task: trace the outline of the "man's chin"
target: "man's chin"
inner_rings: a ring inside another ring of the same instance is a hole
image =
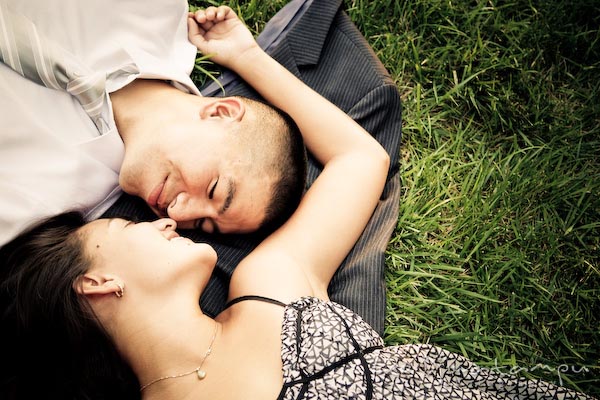
[[[166,212],[162,212],[156,207],[149,205],[151,204],[146,203],[148,206],[157,217],[162,218],[167,218],[169,217],[167,213]]]

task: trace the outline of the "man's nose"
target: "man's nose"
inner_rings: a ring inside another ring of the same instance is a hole
[[[218,212],[213,202],[208,199],[203,199],[194,196],[190,196],[185,193],[180,193],[177,198],[177,200],[170,205],[167,209],[168,216],[176,221],[190,221],[205,218],[214,219],[218,217]]]

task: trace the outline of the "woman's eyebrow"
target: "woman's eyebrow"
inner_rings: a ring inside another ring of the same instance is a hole
[[[128,225],[133,224],[134,224],[134,222],[129,220],[125,220],[120,218],[111,218],[109,219],[108,220],[108,227],[111,228],[114,222],[117,221],[125,221],[125,223],[121,225],[122,230],[123,229],[127,227]]]

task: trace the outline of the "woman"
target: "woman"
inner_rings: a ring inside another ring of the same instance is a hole
[[[169,219],[136,224],[122,219],[99,220],[86,224],[75,214],[60,215],[32,229],[3,250],[7,276],[2,289],[8,318],[25,333],[40,336],[33,322],[43,321],[44,334],[61,343],[57,355],[64,350],[67,362],[57,359],[76,383],[82,370],[88,379],[84,390],[71,393],[72,397],[109,390],[104,386],[127,381],[129,367],[139,381],[139,391],[143,399],[218,399],[375,398],[380,399],[422,397],[443,398],[495,398],[528,390],[539,395],[563,390],[542,382],[521,380],[476,367],[463,358],[430,346],[382,347],[382,339],[351,311],[328,301],[327,286],[336,269],[356,241],[374,209],[383,188],[389,164],[387,153],[365,132],[346,115],[298,81],[257,47],[248,31],[228,7],[211,8],[189,15],[190,40],[205,54],[216,54],[214,60],[238,72],[246,81],[259,82],[256,88],[267,100],[288,111],[297,124],[310,151],[324,166],[323,172],[307,192],[294,215],[241,262],[231,278],[228,307],[214,319],[203,314],[197,304],[215,265],[216,255],[211,247],[178,236],[175,222]],[[110,373],[96,373],[122,361],[128,366],[112,378]],[[284,86],[289,96],[277,104],[273,94]],[[107,345],[97,349],[88,338]],[[578,394],[565,392],[572,399]]]

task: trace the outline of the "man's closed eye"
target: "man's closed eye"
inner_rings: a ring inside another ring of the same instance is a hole
[[[208,198],[212,200],[214,196],[214,193],[217,187],[218,181],[219,183],[219,178],[217,178],[217,179],[211,188],[208,195]]]

